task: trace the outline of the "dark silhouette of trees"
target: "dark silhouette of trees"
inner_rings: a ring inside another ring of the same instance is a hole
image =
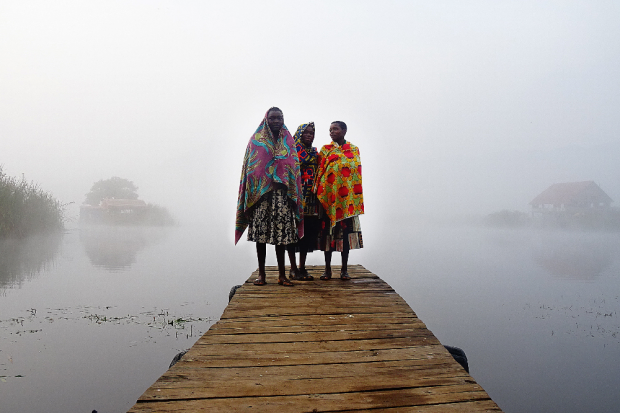
[[[0,238],[16,237],[18,238],[41,233],[62,231],[64,227],[65,216],[64,218],[65,206],[51,194],[41,189],[37,184],[26,181],[23,177],[19,179],[8,176],[4,173],[0,164]]]
[[[97,206],[104,198],[123,199],[137,199],[138,195],[137,192],[138,188],[133,182],[123,178],[117,177],[112,177],[112,178],[95,182],[92,187],[89,193],[87,193],[85,203],[90,205]]]
[[[168,226],[176,223],[166,208],[140,200],[137,192],[138,188],[132,181],[118,177],[98,181],[94,183],[90,191],[86,196],[85,204],[80,207],[80,220],[85,223],[120,225]],[[102,202],[105,198],[109,201]],[[110,201],[114,199],[119,201]]]

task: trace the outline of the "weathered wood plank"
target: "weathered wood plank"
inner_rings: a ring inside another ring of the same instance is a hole
[[[289,411],[312,411],[348,412],[369,410],[391,412],[480,412],[501,411],[498,407],[474,380],[450,355],[403,299],[378,277],[360,266],[350,266],[349,271],[353,281],[338,280],[339,267],[334,267],[335,280],[318,281],[324,267],[317,266],[308,268],[316,280],[308,282],[297,282],[294,287],[277,286],[278,273],[274,266],[267,269],[267,286],[256,286],[251,283],[257,276],[256,271],[237,292],[217,323],[199,339],[182,360],[169,370],[143,394],[130,412],[204,412],[250,410],[256,412]]]
[[[312,320],[310,316],[303,316],[296,320],[291,315],[285,319],[258,317],[251,319],[227,319],[213,325],[209,330],[210,334],[239,334],[266,333],[290,332],[329,331],[368,330],[383,329],[416,328],[426,328],[425,324],[416,317],[402,317],[391,314],[379,314],[371,315],[357,314],[351,317],[343,316],[339,318],[321,315],[319,320]],[[356,319],[342,321],[344,317]]]
[[[265,365],[271,366],[282,365],[293,365],[316,364],[316,357],[319,356],[324,364],[357,362],[358,363],[381,361],[412,360],[420,360],[443,359],[451,362],[452,358],[442,345],[419,346],[390,349],[357,350],[347,351],[320,351],[320,356],[310,351],[298,351],[295,343],[287,352],[277,351],[272,347],[266,347],[261,351],[241,353],[233,352],[226,354],[219,352],[206,352],[202,349],[192,348],[177,365],[179,369],[187,364],[199,366],[228,368],[229,367],[249,367]]]
[[[433,407],[446,406],[446,411],[454,411],[454,404],[462,402],[482,401],[487,403],[481,406],[483,410],[475,410],[475,405],[467,405],[474,410],[464,411],[500,411],[498,407],[496,410],[490,410],[497,406],[491,401],[486,393],[476,383],[457,386],[441,386],[410,388],[368,392],[337,393],[275,396],[244,397],[235,399],[192,399],[182,402],[160,402],[138,403],[130,412],[197,412],[236,411],[240,410],[256,412],[291,411],[311,412],[338,411],[356,411],[372,409],[377,406],[385,408],[406,408],[411,409],[401,411],[414,411],[420,406],[426,406]]]
[[[162,387],[175,386],[183,387],[202,386],[202,383],[191,383],[191,375],[203,375],[216,376],[213,380],[226,380],[230,378],[241,379],[246,378],[255,379],[259,377],[272,377],[279,380],[289,380],[288,375],[295,381],[308,378],[314,378],[327,379],[333,377],[346,377],[369,373],[394,375],[405,374],[415,379],[428,374],[427,370],[440,370],[444,372],[448,372],[452,375],[464,373],[454,371],[462,368],[447,358],[435,358],[431,359],[386,360],[370,360],[359,362],[340,363],[333,360],[329,362],[321,360],[311,365],[270,365],[235,368],[214,368],[205,364],[193,363],[184,363],[174,370],[164,374],[159,382]],[[325,371],[326,365],[330,365],[328,371]],[[190,383],[186,382],[189,377]],[[183,380],[178,378],[183,376]]]

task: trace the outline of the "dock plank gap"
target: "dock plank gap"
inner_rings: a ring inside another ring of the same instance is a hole
[[[387,283],[360,265],[348,266],[351,281],[343,281],[338,278],[340,267],[333,266],[335,277],[328,281],[318,280],[324,269],[323,265],[307,267],[315,281],[296,282],[292,288],[277,285],[277,267],[267,267],[267,285],[255,286],[252,282],[258,275],[257,271],[238,289],[218,322],[209,329],[182,358],[155,382],[137,401],[129,413],[164,412],[354,412],[362,411],[385,412],[498,412],[502,411],[485,391],[456,361],[408,305]]]

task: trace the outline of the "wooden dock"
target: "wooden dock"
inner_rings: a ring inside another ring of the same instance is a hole
[[[484,390],[454,359],[400,296],[376,275],[359,265],[348,267],[352,281],[342,281],[338,278],[327,281],[318,280],[324,268],[320,266],[307,267],[316,280],[309,282],[296,282],[294,287],[277,286],[277,267],[268,267],[267,286],[253,286],[252,281],[258,276],[256,271],[237,292],[218,322],[200,338],[184,357],[149,388],[131,409],[132,413],[159,412],[349,412],[357,411],[406,412],[494,412],[501,411]],[[334,265],[334,273],[337,277],[340,269]]]

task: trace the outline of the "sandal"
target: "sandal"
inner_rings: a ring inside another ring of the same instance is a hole
[[[278,279],[278,284],[284,286],[294,286],[294,284],[289,280],[285,278],[283,279]]]
[[[256,278],[258,279],[254,280],[253,284],[258,286],[262,286],[266,284],[266,280],[260,279],[262,278]]]
[[[298,275],[294,278],[290,278],[299,281],[313,281],[314,279],[314,277],[308,274],[308,271],[304,269],[302,270],[298,270]]]
[[[340,279],[346,281],[351,280],[351,278],[348,274],[348,272],[345,272],[340,274]]]
[[[325,271],[321,277],[320,275],[320,280],[330,280],[332,277],[331,273],[328,275]]]
[[[296,273],[295,271],[291,269],[289,272],[289,278],[293,280],[299,280],[301,276],[299,272]]]

